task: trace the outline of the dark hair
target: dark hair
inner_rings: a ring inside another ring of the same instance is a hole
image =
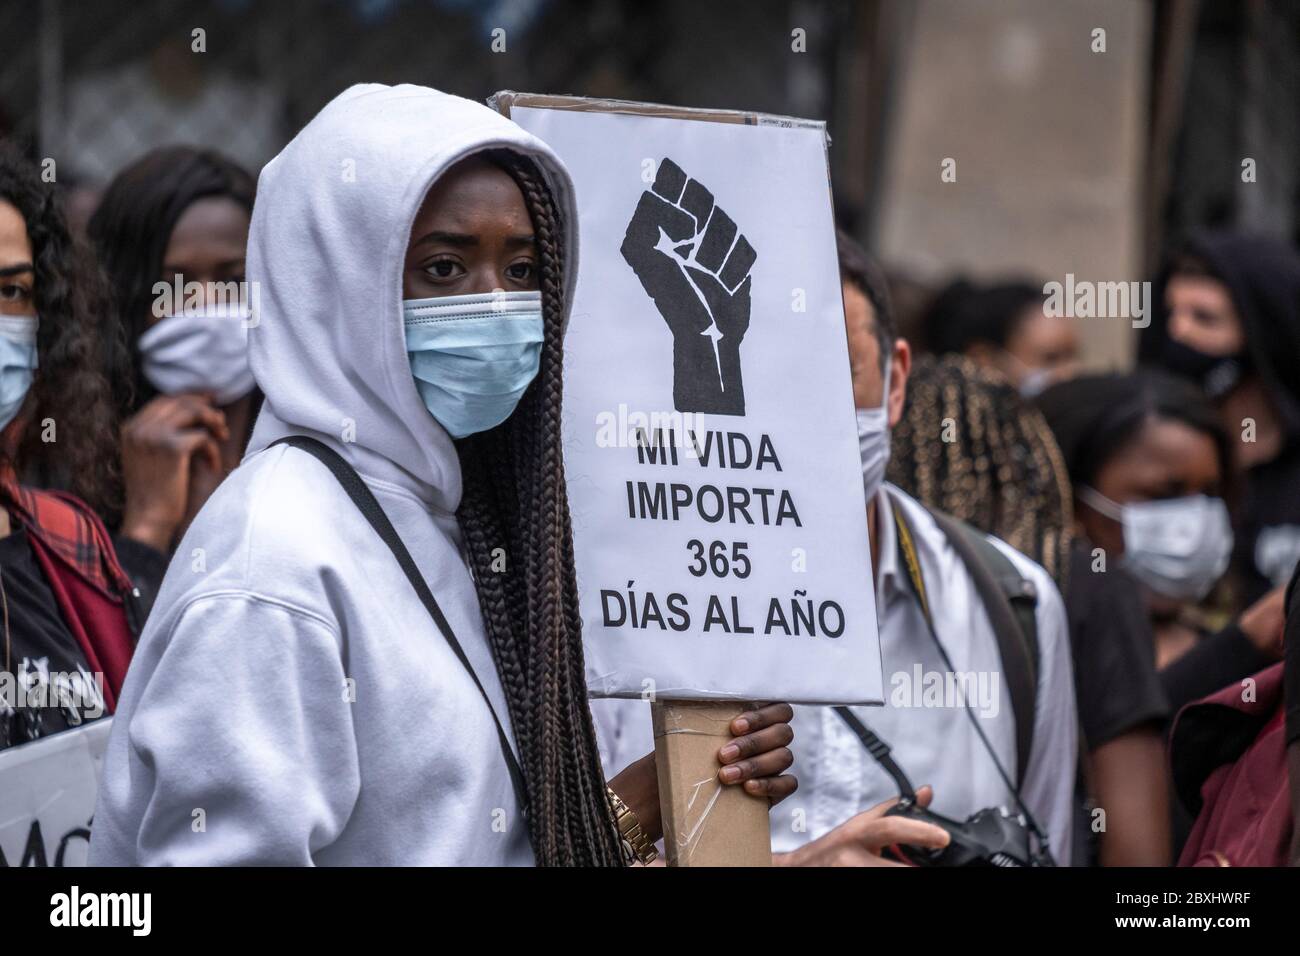
[[[1281,421],[1287,449],[1300,444],[1300,254],[1292,244],[1274,237],[1245,233],[1213,231],[1193,234],[1178,246],[1154,290],[1155,313],[1137,341],[1139,362],[1164,367],[1169,360],[1170,318],[1165,296],[1168,280],[1174,275],[1210,277],[1224,286],[1241,323],[1249,374],[1258,378]]]
[[[1183,250],[1176,254],[1171,261],[1168,272],[1169,279],[1176,276],[1208,278],[1223,283],[1223,279],[1205,258],[1191,251]]]
[[[88,224],[88,232],[112,287],[115,317],[129,346],[126,365],[109,366],[118,404],[123,415],[130,414],[155,395],[155,390],[142,375],[141,359],[136,344],[147,327],[155,282],[159,281],[167,246],[177,221],[193,203],[203,198],[226,197],[252,211],[256,182],[250,173],[215,151],[185,146],[156,148],[118,173],[109,185]]]
[[[1217,414],[1200,389],[1189,381],[1152,368],[1128,374],[1101,374],[1082,376],[1049,387],[1037,401],[1057,440],[1074,486],[1094,484],[1097,474],[1137,436],[1143,426],[1152,419],[1182,423],[1212,438],[1226,485],[1231,474],[1231,453],[1228,439]]]
[[[937,297],[923,320],[924,335],[927,347],[936,354],[964,353],[973,345],[982,343],[1004,348],[1022,321],[1028,306],[1041,304],[1045,299],[1041,284],[1026,280],[1014,280],[981,287],[960,278],[949,285]]]
[[[1043,566],[1061,589],[1065,590],[1072,522],[1072,495],[1065,463],[1043,415],[1000,377],[961,355],[926,356],[917,360],[908,379],[907,399],[902,418],[892,433],[888,478],[913,497],[999,538]]]
[[[465,488],[457,516],[464,534],[487,634],[501,679],[520,754],[530,806],[528,822],[534,853],[540,865],[622,865],[621,845],[608,798],[588,700],[571,530],[561,448],[562,330],[564,303],[563,223],[536,166],[514,154],[492,151],[486,156],[513,175],[525,199],[535,230],[545,334],[539,372],[510,418],[500,426],[457,442]],[[500,567],[498,548],[506,553],[506,569]]]
[[[837,229],[836,236],[839,269],[841,281],[855,287],[865,295],[873,307],[875,318],[873,331],[878,342],[882,372],[890,360],[897,335],[896,322],[886,280],[882,271],[862,246],[842,229]]]
[[[16,445],[14,467],[24,478],[38,484],[67,488],[101,513],[114,509],[120,492],[116,467],[116,424],[110,386],[102,372],[104,350],[114,353],[125,348],[103,321],[108,304],[102,280],[87,249],[72,240],[54,188],[42,181],[37,168],[10,143],[0,140],[0,198],[14,206],[23,217],[33,253],[35,308],[40,322],[37,337],[38,368],[22,413],[28,423]],[[44,441],[42,423],[49,418],[56,424],[56,441]]]

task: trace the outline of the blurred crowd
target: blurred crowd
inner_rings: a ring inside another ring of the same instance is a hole
[[[916,346],[924,353],[909,381],[909,405],[895,434],[890,479],[914,496],[1009,542],[1050,572],[1065,599],[1073,661],[1080,735],[1079,796],[1087,810],[1107,809],[1105,829],[1085,828],[1085,859],[1111,864],[1284,862],[1290,821],[1283,750],[1300,732],[1294,672],[1287,704],[1282,695],[1284,621],[1298,612],[1287,593],[1300,557],[1300,522],[1295,493],[1300,478],[1300,254],[1285,241],[1231,232],[1205,232],[1169,250],[1162,273],[1151,277],[1157,312],[1139,337],[1134,369],[1097,375],[1082,368],[1076,320],[1045,307],[1045,285],[1038,278],[976,283],[960,279],[936,292],[915,317]],[[957,422],[951,442],[942,441],[944,422]],[[1256,773],[1254,791],[1240,777]]]
[[[919,662],[945,670],[990,670],[1005,676],[1004,726],[967,729],[965,712],[933,725],[913,713],[854,707],[857,717],[890,743],[904,771],[934,788],[934,807],[959,822],[999,802],[1017,807],[1058,861],[1084,865],[1262,864],[1289,860],[1293,804],[1286,771],[1288,748],[1300,745],[1300,639],[1283,641],[1300,620],[1292,584],[1300,557],[1300,252],[1281,240],[1221,231],[1196,235],[1168,251],[1152,285],[1155,311],[1130,369],[1098,373],[1085,365],[1077,320],[1052,305],[1044,277],[958,278],[937,288],[895,282],[846,234],[838,240],[864,465],[879,576],[881,626],[887,679]],[[83,221],[69,227],[59,190],[22,151],[0,147],[0,387],[5,469],[0,483],[9,534],[0,540],[5,600],[5,672],[104,673],[105,704],[112,711],[138,635],[168,570],[202,558],[175,549],[206,501],[239,465],[262,403],[239,323],[213,321],[217,307],[158,309],[157,283],[205,290],[243,281],[257,175],[219,152],[182,145],[155,150],[118,169]],[[823,747],[852,723],[805,714],[795,719],[795,768],[808,801],[858,779],[823,780],[799,746]],[[78,727],[85,714],[52,704],[0,714],[0,748]],[[926,620],[895,613],[888,587],[910,591],[902,539],[914,539],[930,588]],[[1014,630],[1027,659],[1028,699],[1015,688],[1005,632]],[[813,839],[877,800],[851,793]],[[620,724],[595,710],[605,756],[618,749]],[[924,629],[967,663],[931,659],[929,637],[895,638]],[[970,560],[959,543],[971,527],[980,533]],[[987,570],[1005,593],[990,596],[982,575]]]

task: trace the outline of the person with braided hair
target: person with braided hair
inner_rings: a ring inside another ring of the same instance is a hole
[[[1045,420],[1005,379],[965,356],[950,354],[937,358],[926,356],[917,360],[911,372],[904,415],[892,433],[888,480],[922,502],[993,535],[1042,566],[1064,593],[1069,561],[1071,514],[1071,492],[1067,471]]]
[[[952,282],[938,294],[922,320],[924,344],[934,355],[961,354],[983,367],[1000,375],[1028,399],[1033,397],[1055,382],[1067,380],[1079,372],[1080,343],[1073,321],[1047,309],[1043,282],[1023,278],[978,285],[962,278]]]
[[[660,836],[654,754],[635,761],[607,785],[589,712],[561,446],[562,344],[577,252],[575,203],[569,175],[547,146],[485,106],[417,86],[350,88],[325,107],[261,173],[250,232],[248,274],[263,303],[249,330],[250,367],[265,400],[243,461],[201,508],[176,550],[135,655],[106,755],[89,859],[96,864],[622,865]],[[791,792],[789,706],[772,703],[736,718],[720,779],[776,801]]]
[[[964,356],[948,355],[939,359],[923,358],[913,366],[904,414],[893,435],[889,480],[919,500],[1001,539],[1048,570],[1065,599],[1081,735],[1079,807],[1075,844],[1076,862],[1106,865],[1169,865],[1170,841],[1166,806],[1168,787],[1162,756],[1162,723],[1170,712],[1156,672],[1152,635],[1136,584],[1118,567],[1108,574],[1095,574],[1092,546],[1076,532],[1070,469],[1046,417],[999,374]],[[1078,407],[1096,408],[1096,396]],[[1100,818],[1106,822],[1100,833],[1093,824]]]

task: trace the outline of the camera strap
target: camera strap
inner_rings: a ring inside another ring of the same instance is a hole
[[[998,646],[1004,681],[1011,699],[1012,711],[1015,720],[1017,753],[1016,784],[1018,790],[1023,783],[1031,754],[1037,705],[1038,659],[1036,612],[1037,596],[1032,582],[1023,577],[1008,558],[982,533],[969,525],[941,512],[930,510],[930,514],[962,561],[971,577],[986,613]],[[916,557],[911,535],[895,504],[895,514],[900,530],[900,547],[905,539],[913,558],[909,562],[909,577]],[[916,562],[913,584],[920,582],[920,567]],[[927,610],[928,625],[934,629]]]
[[[891,748],[873,732],[846,706],[836,706],[834,711],[856,735],[870,754],[887,774],[893,779],[900,792],[900,798],[913,802],[915,798],[915,789],[903,770],[890,756]]]
[[[421,602],[457,658],[473,681],[484,701],[496,727],[500,746],[510,777],[518,805],[525,816],[528,811],[528,802],[523,773],[511,747],[508,736],[483,685],[409,552],[376,498],[353,467],[333,449],[317,439],[300,434],[278,439],[272,446],[282,444],[293,446],[315,457],[328,468],[365,518],[394,556]]]
[[[1020,797],[1019,788],[1029,756],[1036,695],[1036,655],[1026,661],[1025,643],[1035,637],[1024,634],[1006,595],[983,562],[979,560],[960,523],[946,515],[930,512],[967,567],[985,606],[999,646],[1004,672],[1013,667],[1017,676],[1006,678],[1012,694],[1013,715],[1017,720],[1018,774],[1014,785],[968,703],[963,698],[962,705],[1003,781],[1027,821],[1031,831],[1045,848],[1047,839]],[[917,598],[929,632],[947,669],[955,674],[955,668],[937,633],[912,531],[897,502],[890,497],[890,508],[894,519],[899,553]],[[837,706],[834,710],[899,787],[903,798],[915,795],[911,783],[890,755],[890,748],[845,706]],[[1008,664],[1008,656],[1020,664]]]

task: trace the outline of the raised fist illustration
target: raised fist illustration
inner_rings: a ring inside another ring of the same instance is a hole
[[[692,179],[670,158],[661,161],[652,188],[642,194],[628,227],[620,250],[673,333],[674,346],[674,408],[679,411],[743,416],[745,408],[739,348],[750,323],[751,270],[757,255],[733,221],[715,202],[713,196],[699,181]]]

